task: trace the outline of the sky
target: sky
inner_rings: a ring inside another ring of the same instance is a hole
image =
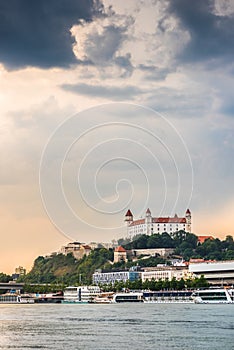
[[[0,133],[0,227],[1,233],[0,256],[0,270],[11,274],[18,265],[31,269],[34,258],[59,250],[62,245],[75,240],[82,242],[105,242],[125,236],[124,215],[129,207],[136,218],[144,217],[146,209],[150,207],[153,216],[183,215],[188,207],[192,213],[192,232],[201,235],[211,234],[222,239],[227,235],[234,235],[233,217],[234,213],[234,141],[234,4],[232,0],[97,0],[53,0],[48,1],[14,0],[0,2]]]

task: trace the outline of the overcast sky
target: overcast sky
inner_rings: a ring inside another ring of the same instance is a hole
[[[188,206],[192,213],[192,229],[195,234],[210,234],[223,238],[228,234],[234,234],[232,219],[234,215],[234,141],[234,4],[232,0],[106,0],[102,1],[82,0],[14,0],[0,2],[0,108],[1,112],[0,145],[1,162],[0,181],[0,206],[1,220],[0,271],[12,272],[18,264],[29,268],[36,257],[57,250],[70,240],[86,241],[110,241],[114,238],[125,236],[126,230],[123,225],[123,216],[130,207],[136,218],[143,216],[148,206],[154,216],[184,215]]]

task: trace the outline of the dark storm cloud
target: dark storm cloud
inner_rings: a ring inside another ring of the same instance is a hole
[[[215,12],[215,7],[214,0],[170,0],[169,12],[175,14],[180,21],[183,28],[189,32],[190,36],[190,40],[180,57],[186,61],[195,61],[211,59],[224,58],[227,60],[233,60],[234,48],[234,17],[230,15],[217,15]]]
[[[0,61],[4,64],[7,69],[16,69],[28,66],[35,66],[44,68],[55,67],[67,67],[71,64],[78,62],[73,52],[72,47],[74,43],[74,39],[71,34],[70,30],[73,25],[79,23],[80,20],[91,21],[93,17],[102,11],[102,7],[99,1],[91,0],[12,0],[4,1],[0,1]]]
[[[134,97],[139,94],[141,94],[144,92],[142,90],[136,87],[128,85],[123,87],[103,86],[99,85],[77,84],[63,84],[61,87],[66,91],[88,96],[105,98],[113,100],[120,100],[129,99]]]

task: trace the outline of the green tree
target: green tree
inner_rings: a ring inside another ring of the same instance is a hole
[[[12,277],[11,276],[4,273],[0,273],[0,282],[5,283],[7,283],[12,280]]]
[[[183,278],[177,281],[176,289],[179,290],[183,290],[185,287],[185,281]]]

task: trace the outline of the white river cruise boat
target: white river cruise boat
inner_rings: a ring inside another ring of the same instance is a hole
[[[100,288],[97,286],[68,286],[64,291],[64,299],[61,303],[89,303],[93,302],[94,298],[96,298],[100,293]]]
[[[224,288],[211,288],[209,289],[199,289],[193,292],[191,296],[195,303],[204,304],[234,304],[234,289]]]
[[[31,296],[27,294],[21,294],[5,293],[7,294],[0,295],[0,304],[30,304],[34,303],[34,298]]]

